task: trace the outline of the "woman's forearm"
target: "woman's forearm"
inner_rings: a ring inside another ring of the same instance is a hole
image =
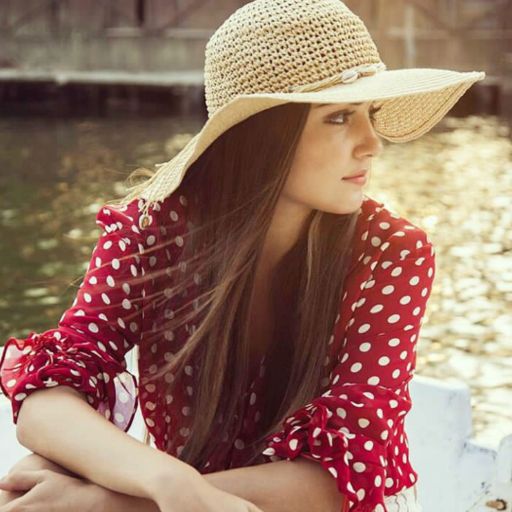
[[[27,448],[96,484],[107,489],[132,496],[152,499],[154,486],[160,482],[159,476],[164,472],[169,476],[169,485],[173,485],[197,472],[193,467],[166,453],[148,446],[125,433],[92,408],[81,393],[66,385],[36,391],[26,398],[20,410],[17,425],[17,434],[19,442]]]
[[[333,476],[323,469],[318,462],[299,457],[293,461],[285,460],[226,470],[204,475],[208,482],[220,489],[243,498],[253,503],[265,512],[309,512],[313,510],[321,510],[325,512],[338,512],[344,503],[345,498],[338,490]]]
[[[298,458],[292,462],[286,460],[270,463],[219,471],[203,475],[208,482],[219,489],[244,499],[254,504],[264,512],[309,512],[313,510],[321,510],[325,512],[339,512],[344,502],[345,497],[339,493],[334,479],[316,462],[310,461],[304,458]],[[100,491],[99,512],[158,512],[158,508],[152,501],[117,494],[104,489]]]

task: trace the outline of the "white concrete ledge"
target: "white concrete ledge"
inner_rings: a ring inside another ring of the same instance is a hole
[[[139,85],[165,87],[174,86],[204,86],[203,70],[187,70],[164,72],[134,72],[114,70],[102,70],[88,71],[74,70],[22,69],[12,68],[14,69],[0,69],[0,82],[18,81],[39,82],[53,82],[60,85],[71,83],[94,84],[110,84]]]

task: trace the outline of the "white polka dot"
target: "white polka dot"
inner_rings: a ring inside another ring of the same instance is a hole
[[[358,421],[359,426],[363,428],[366,428],[370,423],[370,421],[368,419],[364,418],[359,418]]]
[[[371,451],[372,450],[374,445],[373,441],[369,440],[365,442],[363,446],[367,451]]]
[[[92,322],[88,324],[88,328],[90,332],[94,333],[98,333],[99,331],[99,330],[98,326],[94,323],[92,323]]]
[[[359,347],[359,350],[362,352],[368,352],[371,348],[371,343],[367,342],[364,342],[366,343],[362,343]],[[347,356],[348,358],[348,353]]]
[[[124,417],[121,413],[117,412],[116,412],[114,416],[115,420],[120,423],[124,422],[125,418]]]
[[[110,274],[106,279],[107,284],[111,287],[114,287],[116,283],[114,279]]]
[[[389,294],[393,293],[394,289],[395,289],[393,285],[387,285],[382,289],[382,293],[385,295],[389,295]]]
[[[118,395],[119,399],[122,403],[127,403],[129,398],[128,394],[123,390],[121,390]]]
[[[336,409],[336,412],[338,416],[344,419],[345,417],[346,419],[346,414],[347,414],[345,409],[340,407]]]
[[[370,313],[377,313],[383,310],[384,308],[384,306],[380,304],[376,304],[378,305],[375,305],[371,308]]]
[[[357,362],[353,364],[350,369],[352,373],[356,373],[360,371],[362,368],[362,364],[359,362]]]
[[[360,462],[355,462],[353,465],[354,470],[359,473],[361,473],[365,471],[366,470],[366,466],[364,463]]]
[[[408,304],[411,300],[411,297],[407,295],[402,297],[401,298],[399,302],[400,302],[400,304],[404,305]]]
[[[374,483],[376,487],[379,487],[382,483],[382,477],[379,475],[378,474],[375,478]]]
[[[130,309],[131,307],[131,303],[126,297],[122,302],[122,307],[125,309]]]
[[[86,292],[83,295],[83,299],[84,297],[85,302],[90,303],[92,300],[92,298],[90,294]]]
[[[298,445],[298,440],[296,439],[291,439],[289,442],[289,446],[291,450],[296,450],[296,449]]]
[[[400,339],[398,338],[393,338],[388,341],[388,345],[394,347],[399,345],[400,343]]]
[[[359,333],[363,333],[367,332],[370,328],[370,324],[363,324],[359,327],[358,332]]]
[[[400,315],[396,314],[392,314],[394,315],[389,316],[387,320],[388,323],[392,324],[398,322],[400,319]]]
[[[420,280],[418,276],[414,276],[409,280],[409,284],[413,285],[417,285],[418,284]]]
[[[120,263],[119,259],[115,258],[113,258],[111,264],[113,269],[118,270],[120,267]]]
[[[377,376],[371,376],[367,381],[368,384],[372,385],[376,385],[380,382],[380,378]]]
[[[400,267],[395,267],[391,272],[391,276],[395,277],[399,276],[402,272],[402,268]]]
[[[384,366],[388,365],[390,362],[390,358],[387,356],[383,356],[379,358],[378,363],[379,365]]]

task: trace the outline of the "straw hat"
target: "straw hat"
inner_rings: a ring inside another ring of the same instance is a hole
[[[485,78],[485,72],[459,72],[445,69],[417,68],[387,70],[364,23],[341,0],[255,0],[243,6],[230,15],[214,33],[206,44],[204,75],[208,121],[177,155],[167,162],[156,164],[158,171],[137,190],[137,196],[148,200],[139,202],[141,208],[140,227],[144,228],[151,223],[149,208],[167,197],[178,188],[187,170],[214,140],[231,127],[258,112],[288,102],[335,103],[378,101],[382,108],[375,116],[375,130],[383,138],[393,142],[404,142],[416,139],[431,129],[450,109],[473,83]]]

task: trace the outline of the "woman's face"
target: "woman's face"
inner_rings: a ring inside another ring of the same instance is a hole
[[[350,213],[356,211],[362,203],[365,184],[361,184],[345,180],[344,177],[366,170],[368,179],[372,158],[382,152],[382,144],[373,127],[373,115],[378,109],[375,104],[368,102],[357,104],[344,103],[330,104],[312,104],[293,162],[292,167],[283,191],[283,198],[307,208],[338,214]]]

